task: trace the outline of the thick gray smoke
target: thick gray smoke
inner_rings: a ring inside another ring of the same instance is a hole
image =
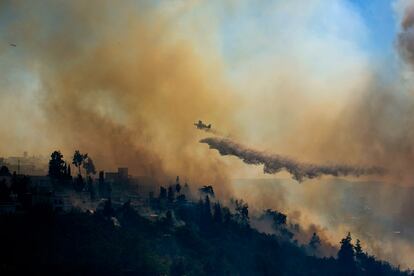
[[[414,4],[412,3],[407,6],[404,12],[403,19],[401,23],[402,30],[399,34],[398,39],[398,44],[400,52],[403,58],[412,66],[414,66]]]
[[[210,148],[218,150],[221,155],[231,155],[236,156],[248,164],[260,165],[264,164],[264,173],[271,174],[277,173],[284,169],[291,174],[294,179],[300,182],[307,178],[310,179],[324,175],[341,176],[345,176],[350,175],[355,176],[377,174],[384,174],[384,169],[380,167],[363,167],[344,165],[322,165],[301,163],[290,158],[282,156],[276,154],[272,154],[248,148],[231,140],[226,138],[211,137],[200,140],[200,143],[204,143],[208,144]]]

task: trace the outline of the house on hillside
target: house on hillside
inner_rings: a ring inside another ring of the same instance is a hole
[[[53,210],[58,211],[69,211],[72,207],[70,200],[70,196],[63,191],[56,191],[54,187],[53,182],[51,178],[47,176],[31,176],[31,192],[32,190],[31,198],[31,202],[32,206],[41,205],[46,206],[50,206]]]

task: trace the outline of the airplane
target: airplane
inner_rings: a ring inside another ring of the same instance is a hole
[[[211,129],[211,124],[207,125],[205,124],[200,120],[199,119],[198,123],[194,123],[194,125],[195,125],[197,129]]]

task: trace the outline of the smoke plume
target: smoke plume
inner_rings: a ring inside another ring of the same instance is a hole
[[[307,178],[310,179],[324,175],[339,176],[345,176],[349,175],[356,176],[376,174],[383,174],[384,170],[379,167],[359,167],[344,165],[326,165],[308,164],[302,163],[287,157],[263,152],[248,148],[229,139],[223,138],[211,137],[200,140],[200,142],[208,144],[210,148],[218,150],[221,155],[232,155],[237,157],[247,164],[260,165],[264,165],[263,169],[264,173],[271,174],[277,173],[284,169],[291,174],[294,179],[300,182]]]
[[[74,1],[57,4],[53,1],[32,2],[15,1],[5,4],[5,13],[10,14],[10,20],[6,20],[5,35],[19,46],[12,50],[24,53],[18,56],[10,56],[12,69],[31,77],[26,82],[36,90],[29,93],[36,99],[24,105],[32,114],[40,113],[40,123],[25,127],[34,130],[32,136],[38,146],[27,149],[45,154],[55,149],[61,149],[66,158],[70,159],[75,147],[92,155],[98,169],[112,170],[118,166],[128,166],[132,175],[145,175],[163,181],[179,175],[190,182],[195,181],[199,184],[223,183],[227,181],[226,166],[215,157],[204,158],[209,151],[194,151],[198,138],[194,139],[193,123],[195,118],[205,117],[225,124],[229,121],[231,109],[226,105],[230,97],[229,89],[220,76],[221,64],[205,52],[201,56],[197,51],[197,44],[187,39],[192,33],[176,30],[185,16],[185,3],[183,8],[173,6],[169,9],[139,1],[125,2],[121,5],[111,1]],[[23,148],[24,144],[14,143],[15,139],[7,139],[5,135],[1,148]],[[10,97],[16,96],[10,92]]]

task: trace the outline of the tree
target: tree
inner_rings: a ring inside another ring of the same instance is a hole
[[[3,166],[1,166],[0,171],[0,176],[11,176],[11,174],[8,168],[9,167]]]
[[[94,163],[90,156],[85,155],[86,157],[83,161],[83,168],[84,168],[87,175],[91,175],[89,174],[95,175],[96,173],[96,171]]]
[[[167,192],[166,188],[165,188],[161,186],[160,187],[159,199],[163,199],[167,198]]]
[[[200,225],[204,228],[208,227],[210,224],[212,220],[211,205],[211,204],[208,194],[207,196],[206,194],[204,202],[202,198],[201,197],[198,203],[198,209],[199,213]]]
[[[356,244],[354,248],[355,248],[355,254],[356,260],[360,263],[364,261],[366,256],[367,255],[363,252],[362,247],[360,243],[360,241],[361,240],[357,239]]]
[[[204,207],[204,215],[207,220],[211,220],[212,216],[211,211],[211,204],[210,199],[208,195],[205,196]]]
[[[81,175],[81,171],[80,170],[82,165],[84,161],[88,156],[87,154],[81,154],[79,150],[76,150],[73,157],[72,162],[78,169],[79,173],[79,175]]]
[[[220,203],[215,203],[214,208],[213,221],[220,224],[223,220],[223,216],[221,207]]]
[[[343,272],[347,275],[353,275],[355,270],[355,264],[354,255],[355,257],[354,247],[352,243],[352,238],[350,232],[348,232],[347,236],[341,240],[340,245],[341,243],[341,246],[338,252],[338,261],[341,268]]]
[[[184,185],[183,189],[183,193],[187,195],[188,197],[190,193],[190,188],[187,182],[185,182]]]
[[[53,178],[57,179],[61,179],[65,177],[66,173],[66,165],[63,159],[63,156],[60,151],[55,151],[51,154],[51,158],[49,162],[49,166],[48,175]]]
[[[362,248],[360,242],[360,241],[361,240],[357,239],[356,244],[354,248],[355,248],[355,254],[356,256],[363,253]]]
[[[212,186],[204,186],[198,190],[200,191],[200,192],[204,194],[209,195],[212,197],[214,197],[215,196],[214,191]]]
[[[168,188],[168,192],[167,197],[169,202],[173,202],[175,198],[174,190],[172,186],[169,186]]]
[[[181,189],[180,181],[179,180],[179,176],[177,176],[176,181],[175,189],[177,193],[180,193]]]
[[[10,198],[10,192],[11,192],[4,178],[0,182],[0,201],[8,201]]]
[[[270,217],[272,220],[272,225],[274,229],[278,229],[281,227],[285,226],[287,221],[287,217],[286,215],[282,213],[271,209],[267,209],[264,214],[264,216]]]
[[[229,208],[227,207],[223,207],[222,210],[223,217],[223,221],[224,223],[228,223],[230,222],[232,218],[232,214]]]
[[[236,218],[240,224],[247,225],[249,220],[248,209],[248,205],[246,202],[245,204],[243,200],[234,200],[235,206],[236,215],[235,213]]]
[[[275,234],[280,237],[286,239],[292,239],[294,235],[287,227],[287,216],[284,214],[275,210],[270,209],[266,209],[260,218],[264,220],[269,220],[270,218],[272,225],[271,223],[272,228],[277,232]]]
[[[77,178],[76,176],[74,183],[73,182],[74,186],[74,189],[79,192],[83,191],[85,187],[85,182],[81,174],[79,174]]]
[[[320,237],[315,233],[317,232],[314,232],[309,242],[309,246],[312,250],[316,251],[319,247],[321,243]]]
[[[185,203],[186,202],[186,198],[184,194],[179,194],[181,195],[178,195],[176,199],[178,203]]]

